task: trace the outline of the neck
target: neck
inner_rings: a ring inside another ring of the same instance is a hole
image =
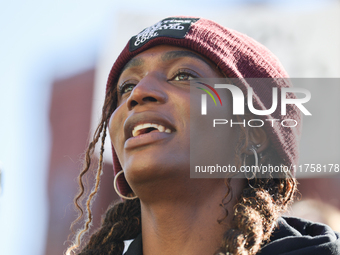
[[[179,187],[174,188],[172,192],[168,194],[167,199],[154,199],[145,201],[141,200],[142,220],[143,255],[165,254],[184,254],[188,255],[195,254],[205,254],[212,255],[220,248],[224,232],[229,228],[233,215],[233,207],[243,187],[241,179],[233,179],[230,185],[232,190],[228,196],[223,199],[229,190],[224,183],[224,180],[218,179],[204,180],[196,180],[198,184],[190,187],[197,187],[197,189],[185,188],[185,192]],[[231,200],[223,208],[221,204]],[[225,208],[229,211],[228,215],[225,219],[226,213]],[[182,194],[176,191],[182,190]],[[223,220],[220,224],[217,220]],[[154,192],[157,198],[158,193]]]

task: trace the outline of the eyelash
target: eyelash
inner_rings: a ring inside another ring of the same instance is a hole
[[[179,69],[172,77],[172,78],[168,80],[171,81],[173,80],[180,75],[183,74],[190,76],[193,78],[197,78],[200,76],[197,73],[191,70],[185,69]]]
[[[136,86],[136,84],[129,81],[124,82],[122,85],[119,86],[118,91],[119,95],[121,96],[129,92],[124,92],[125,88],[126,88],[132,85],[132,86]]]
[[[197,73],[191,70],[185,69],[179,69],[179,70],[175,72],[172,76],[173,77],[167,80],[168,81],[174,81],[176,77],[177,77],[182,74],[187,75],[193,78],[198,78],[199,76]],[[124,92],[125,89],[131,86],[136,86],[136,84],[129,81],[127,81],[122,84],[122,85],[119,86],[118,91],[119,95],[121,96],[129,92]],[[180,81],[190,81],[188,80],[177,80]],[[133,91],[133,88],[132,89]]]

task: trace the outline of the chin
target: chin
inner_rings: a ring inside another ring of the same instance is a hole
[[[133,186],[142,184],[145,185],[149,183],[156,183],[162,181],[171,180],[172,184],[174,178],[190,178],[190,163],[188,159],[190,157],[181,155],[175,156],[169,152],[162,155],[145,154],[138,156],[137,154],[130,158],[124,165],[125,176],[129,184]]]

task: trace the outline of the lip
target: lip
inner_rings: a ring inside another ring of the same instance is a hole
[[[146,145],[157,142],[161,140],[169,138],[173,135],[176,130],[174,126],[168,116],[161,114],[157,112],[147,111],[143,111],[145,112],[135,113],[129,116],[124,123],[124,134],[125,138],[124,149],[131,149],[137,147]],[[161,132],[152,132],[139,135],[135,137],[132,136],[132,131],[134,127],[140,124],[144,124],[146,123],[152,123],[164,126],[165,128],[169,128],[171,131],[171,133]]]

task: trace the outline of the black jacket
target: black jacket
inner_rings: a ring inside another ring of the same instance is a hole
[[[269,243],[264,245],[258,255],[340,255],[340,233],[334,232],[329,226],[319,223],[315,223],[298,218],[288,217],[283,217],[278,220],[278,226],[273,233]],[[125,255],[142,255],[142,237],[140,234],[131,244]]]

